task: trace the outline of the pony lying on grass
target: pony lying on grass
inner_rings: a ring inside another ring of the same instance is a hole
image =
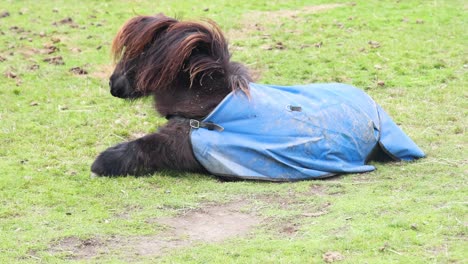
[[[219,177],[285,181],[319,178],[340,174],[373,171],[374,167],[366,164],[371,160],[412,160],[423,157],[424,153],[402,132],[385,112],[370,97],[360,90],[346,84],[319,84],[292,86],[263,85],[254,83],[247,69],[241,64],[230,60],[227,42],[218,26],[213,21],[180,21],[160,14],[155,16],[138,16],[128,21],[114,39],[112,49],[117,65],[110,79],[110,91],[113,96],[130,99],[153,95],[157,111],[169,121],[156,133],[111,147],[99,155],[91,167],[92,173],[101,176],[138,175],[150,174],[162,169],[171,169],[191,172],[210,173]]]

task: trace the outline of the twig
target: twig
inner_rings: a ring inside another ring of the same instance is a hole
[[[399,256],[403,255],[403,254],[399,252],[389,248],[387,248],[385,249],[396,254],[401,255]]]
[[[79,109],[81,110],[59,110],[59,112],[90,112],[93,110],[83,110]]]
[[[28,255],[29,257],[40,261],[41,263],[42,261],[43,260],[39,257],[31,255]]]
[[[112,133],[112,135],[117,137],[123,140],[125,140],[125,138],[114,133]]]

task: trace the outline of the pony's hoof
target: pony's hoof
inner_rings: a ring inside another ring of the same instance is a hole
[[[112,177],[117,176],[136,175],[138,166],[137,148],[131,145],[135,143],[129,142],[131,143],[125,142],[109,148],[98,156],[94,162],[91,167],[91,177],[96,176],[105,176]]]

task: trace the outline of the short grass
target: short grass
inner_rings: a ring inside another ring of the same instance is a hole
[[[466,0],[445,0],[265,1],[172,1],[0,1],[0,45],[0,263],[30,262],[59,263],[69,260],[67,254],[53,254],[49,250],[54,243],[68,237],[83,238],[158,234],[160,230],[146,220],[161,216],[175,215],[180,210],[239,199],[273,195],[291,206],[280,206],[260,200],[257,213],[264,221],[250,236],[175,250],[166,256],[133,258],[140,262],[198,263],[321,263],[325,252],[340,252],[344,263],[467,263],[467,156],[466,152],[468,43]],[[124,21],[136,14],[153,14],[159,12],[184,18],[208,17],[218,22],[229,37],[234,59],[245,63],[260,73],[259,83],[292,84],[314,82],[347,82],[363,88],[379,102],[427,154],[428,158],[412,163],[375,164],[379,170],[368,174],[350,175],[327,180],[279,184],[255,182],[221,182],[209,176],[172,172],[161,172],[150,177],[90,178],[89,167],[96,155],[105,148],[139,134],[154,131],[165,121],[155,115],[149,99],[131,103],[112,98],[108,92],[107,77],[112,68],[109,50],[111,40]],[[90,259],[74,259],[79,262],[127,262],[111,254],[103,254]],[[326,213],[312,217],[303,217],[307,209],[327,204]],[[295,224],[294,235],[282,235],[277,226]],[[64,64],[53,65],[43,59],[61,55]],[[311,6],[337,4],[341,6],[313,12]],[[88,72],[83,75],[70,72],[75,66]],[[322,195],[314,195],[313,188],[321,188]],[[58,49],[50,55],[52,45]],[[60,21],[70,16],[72,21]]]

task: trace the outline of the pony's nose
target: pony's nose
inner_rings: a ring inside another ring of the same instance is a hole
[[[128,79],[124,76],[120,76],[115,78],[111,78],[109,82],[110,87],[110,91],[113,96],[121,98],[126,98],[130,97],[131,93],[132,93]]]
[[[112,96],[117,97],[122,97],[122,93],[121,89],[117,89],[112,87],[111,88],[110,92]]]

